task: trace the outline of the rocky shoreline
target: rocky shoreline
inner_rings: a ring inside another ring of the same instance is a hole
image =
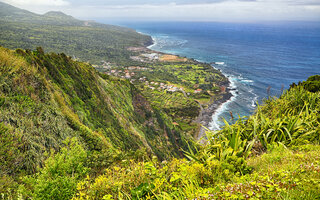
[[[225,86],[227,88],[225,92],[221,94],[220,94],[218,99],[215,99],[215,97],[212,97],[209,104],[203,105],[199,102],[198,102],[201,109],[199,115],[195,120],[195,122],[201,125],[198,132],[194,135],[194,138],[198,140],[203,136],[205,132],[208,128],[209,124],[212,120],[212,117],[215,113],[218,108],[224,103],[231,99],[232,95],[230,91],[232,91],[228,88],[230,85],[230,81],[221,84],[221,86]],[[153,52],[157,52],[161,54],[167,54],[162,52],[161,52],[150,49],[155,43],[155,41],[151,36],[152,40],[144,47],[146,48]],[[192,60],[193,62],[205,64],[211,64],[209,63],[200,62],[196,60],[191,58],[187,58],[188,60]]]
[[[212,117],[215,113],[218,108],[223,104],[227,102],[227,101],[231,99],[232,95],[229,88],[228,88],[224,94],[222,94],[221,98],[220,98],[216,100],[213,99],[209,105],[206,106],[208,107],[202,110],[201,111],[197,119],[196,118],[196,122],[200,124],[201,126],[198,132],[195,136],[196,139],[198,140],[202,138],[205,132],[209,127],[208,127],[210,122],[212,121]]]

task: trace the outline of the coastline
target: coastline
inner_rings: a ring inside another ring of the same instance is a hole
[[[214,116],[217,114],[218,109],[222,108],[227,103],[232,101],[232,97],[236,96],[231,92],[235,90],[235,88],[230,88],[231,86],[231,81],[229,76],[228,78],[228,75],[221,73],[229,80],[225,84],[221,84],[226,87],[226,89],[225,93],[223,93],[219,94],[219,99],[214,99],[216,98],[212,96],[209,103],[207,104],[202,104],[198,102],[201,109],[199,114],[195,121],[197,123],[201,126],[200,127],[198,131],[194,136],[195,140],[200,140],[204,135],[205,131],[210,128],[209,126],[213,121]],[[161,53],[166,53],[164,52],[163,52],[151,49],[153,47],[157,44],[156,40],[153,36],[149,36],[152,38],[152,43],[147,46],[145,46],[147,49]],[[197,60],[196,61],[196,62],[205,64],[209,64],[214,68],[218,69],[220,72],[221,70],[213,66],[209,63]],[[137,32],[145,35],[149,35],[148,34],[142,33],[143,32]],[[195,60],[196,59],[188,58],[189,59]],[[207,108],[202,108],[205,106]]]
[[[213,122],[214,122],[213,119],[214,115],[218,114],[217,112],[219,108],[223,107],[226,103],[230,102],[233,96],[230,89],[228,89],[227,88],[226,93],[222,94],[220,99],[216,100],[212,100],[210,104],[206,107],[208,108],[202,110],[196,120],[201,126],[198,132],[195,136],[196,139],[199,140],[203,137],[205,132],[207,129],[211,130],[209,125]],[[218,116],[216,117],[217,119],[215,120],[218,120]]]

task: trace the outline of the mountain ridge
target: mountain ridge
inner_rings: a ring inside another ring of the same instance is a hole
[[[32,15],[39,15],[37,14],[36,14],[24,9],[21,9],[6,3],[0,1],[0,10],[1,8],[0,16],[8,16],[25,14]]]
[[[0,45],[12,49],[22,48],[25,49],[35,49],[40,46],[48,52],[55,52],[57,53],[64,52],[69,55],[72,55],[83,61],[95,64],[99,64],[103,61],[123,63],[133,63],[129,58],[135,54],[127,50],[130,47],[138,47],[147,45],[152,42],[152,37],[137,33],[134,29],[112,25],[101,24],[96,22],[79,20],[72,17],[59,11],[51,11],[43,15],[36,14],[10,5],[2,2],[0,5]]]
[[[44,14],[42,15],[47,16],[60,16],[69,17],[73,17],[70,15],[68,15],[61,11],[49,11]]]

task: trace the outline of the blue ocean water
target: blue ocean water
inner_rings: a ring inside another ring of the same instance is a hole
[[[286,22],[255,24],[200,22],[140,22],[136,23],[119,23],[122,25],[133,28],[140,32],[151,35],[156,43],[150,47],[155,50],[185,56],[206,62],[224,62],[224,65],[216,65],[212,66],[221,70],[230,79],[231,83],[230,87],[236,89],[233,94],[232,100],[222,105],[214,115],[210,127],[212,129],[219,129],[223,123],[221,119],[225,118],[230,121],[230,111],[236,116],[247,116],[253,112],[256,106],[256,102],[260,102],[269,95],[276,96],[280,95],[283,87],[288,88],[291,83],[301,81],[314,74],[320,74],[320,23],[312,22]],[[267,92],[267,87],[271,87],[269,94]]]

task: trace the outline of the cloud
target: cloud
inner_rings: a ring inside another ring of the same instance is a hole
[[[101,19],[124,20],[141,20],[150,21],[154,20],[167,21],[181,20],[182,21],[246,21],[270,21],[289,20],[320,21],[320,0],[1,0],[16,6],[38,13],[44,13],[51,10],[60,10],[75,17],[83,19]]]
[[[98,6],[105,6],[124,5],[161,5],[174,4],[179,5],[198,4],[205,4],[218,3],[226,1],[230,1],[228,0],[157,0],[159,1],[153,0],[96,0],[92,1],[84,0],[71,0],[71,2],[75,5],[89,5],[87,4]],[[256,1],[254,0],[238,0],[241,1]]]
[[[70,5],[70,2],[63,0],[4,0],[2,1],[13,5],[20,6],[54,6],[66,6]]]
[[[164,21],[171,20],[194,21],[236,21],[240,22],[255,21],[295,20],[303,20],[320,21],[320,13],[318,7],[309,5],[314,2],[311,0],[304,0],[309,4],[298,5],[303,1],[293,0],[226,0],[222,1],[207,1],[209,3],[204,3],[205,1],[197,1],[201,3],[192,4],[190,0],[188,4],[180,4],[177,2],[172,1],[169,3],[157,5],[153,4],[137,4],[93,6],[79,6],[77,9],[71,8],[67,12],[84,19],[88,17],[94,19],[126,19],[151,21],[155,19]],[[86,13],[86,15],[82,17],[82,13]]]
[[[267,2],[275,4],[284,4],[289,6],[296,5],[320,5],[320,0],[254,0],[252,1],[263,2]],[[241,1],[251,1],[249,0],[238,0]]]
[[[320,5],[320,1],[318,0],[292,0],[288,2],[292,5],[308,5],[306,6],[315,5]]]

